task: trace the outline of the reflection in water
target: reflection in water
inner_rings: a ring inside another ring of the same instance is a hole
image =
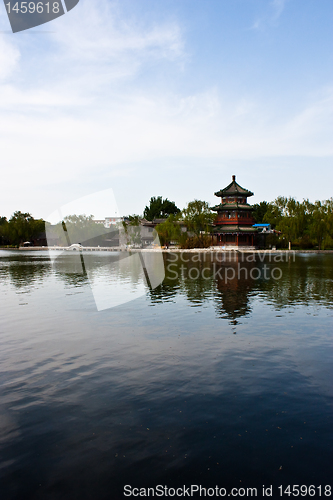
[[[257,291],[263,293],[263,298],[271,301],[277,309],[293,305],[300,305],[323,304],[327,307],[332,307],[333,287],[333,278],[332,255],[322,255],[304,254],[296,257],[295,261],[290,260],[279,265],[282,271],[282,278],[277,282],[272,281],[263,284]]]
[[[259,256],[255,254],[219,254],[165,254],[166,277],[162,285],[156,289],[150,291],[151,301],[167,301],[179,294],[184,296],[194,306],[201,305],[213,299],[216,307],[217,315],[222,318],[228,318],[235,326],[240,318],[245,317],[250,314],[252,309],[251,298],[258,297],[273,304],[278,309],[288,306],[298,304],[309,305],[318,302],[323,303],[328,307],[332,307],[333,287],[333,269],[331,263],[332,255],[310,255],[305,254],[300,256],[291,255],[282,257],[278,255],[269,257]]]
[[[214,301],[217,316],[229,319],[231,324],[236,325],[240,318],[248,316],[252,312],[251,298],[259,298],[272,304],[278,310],[284,307],[299,304],[308,305],[320,302],[328,307],[332,307],[333,285],[333,269],[331,265],[332,255],[306,255],[283,257],[265,257],[252,254],[228,253],[224,254],[200,253],[164,254],[165,277],[162,284],[153,289],[147,285],[140,258],[128,259],[128,253],[98,252],[84,253],[84,267],[81,252],[68,252],[57,255],[51,267],[47,252],[30,253],[16,252],[2,252],[0,263],[1,281],[13,284],[15,288],[33,288],[34,283],[40,283],[52,274],[71,288],[86,285],[117,283],[118,291],[126,284],[128,290],[134,291],[139,289],[141,295],[147,291],[152,304],[175,301],[178,296],[186,298],[191,306],[198,307]],[[147,258],[154,259],[153,254]]]
[[[38,256],[30,255],[29,258],[26,254],[22,255],[22,253],[6,251],[0,251],[0,278],[3,283],[7,281],[12,284],[16,289],[33,287],[37,283],[41,283],[50,274],[51,270],[50,262],[46,251],[43,256],[39,255]]]
[[[0,302],[2,306],[0,313],[0,466],[2,475],[1,494],[6,499],[122,499],[124,484],[140,487],[164,484],[173,487],[196,483],[208,487],[258,487],[258,498],[264,483],[277,489],[280,484],[329,484],[332,458],[332,355],[333,255],[305,255],[283,262],[255,259],[244,262],[240,254],[221,262],[216,254],[164,254],[166,277],[159,287],[149,290],[142,270],[135,260],[119,263],[116,255],[98,253],[87,256],[87,277],[81,270],[79,255],[65,254],[55,260],[53,267],[44,252],[0,252]],[[105,288],[127,286],[131,293],[143,288],[145,295],[120,306],[97,312],[91,283]],[[273,279],[269,274],[275,266],[281,269],[281,279]],[[20,307],[22,292],[28,291],[24,307]],[[244,269],[238,279],[238,264]]]

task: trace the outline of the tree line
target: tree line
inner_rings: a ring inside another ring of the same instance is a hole
[[[268,223],[276,232],[267,235],[265,245],[270,246],[275,246],[279,248],[291,248],[310,249],[314,248],[327,249],[333,248],[333,198],[312,203],[307,199],[300,202],[292,197],[284,197],[280,196],[271,202],[264,201],[253,205],[253,216],[256,223]],[[208,202],[195,200],[187,204],[186,208],[180,211],[177,206],[165,221],[157,225],[156,229],[163,245],[167,245],[172,241],[176,241],[183,248],[190,248],[207,247],[215,243],[213,234],[214,222],[216,214],[211,212]],[[149,207],[144,210],[153,218],[155,206],[157,209],[156,198],[151,198]],[[186,227],[187,231],[183,231],[181,227]]]
[[[45,221],[42,219],[36,219],[29,213],[24,213],[19,211],[15,211],[8,221],[6,217],[0,217],[0,244],[3,246],[7,245],[16,246],[21,245],[25,242],[30,242],[35,238],[37,238],[39,234],[45,230]]]
[[[267,235],[266,240],[267,245],[274,245],[281,248],[292,248],[309,249],[313,248],[324,249],[333,248],[333,197],[328,200],[311,202],[307,199],[300,202],[291,197],[279,197],[272,202],[263,201],[253,206],[253,216],[256,223],[269,223],[276,233]],[[171,242],[175,242],[182,248],[202,248],[211,246],[214,242],[214,221],[217,215],[212,212],[208,203],[200,200],[193,200],[181,211],[174,202],[160,196],[151,198],[143,213],[144,218],[149,221],[163,219],[155,227],[162,245],[168,246]],[[18,246],[26,242],[33,242],[39,235],[45,231],[45,225],[50,225],[42,219],[36,219],[29,213],[15,211],[8,221],[6,217],[0,217],[0,246]],[[70,242],[91,240],[91,247],[100,237],[107,238],[110,232],[95,223],[92,216],[78,215],[70,215],[54,227],[53,232],[61,239],[61,243],[65,245]],[[140,233],[139,229],[141,216],[137,215],[131,215],[124,218],[122,226],[129,241],[134,238],[136,243],[140,243]]]
[[[292,197],[287,198],[280,196],[270,203],[265,201],[258,204],[254,205],[253,215],[257,223],[269,223],[273,229],[281,233],[268,236],[271,242],[283,248],[290,246],[303,249],[309,249],[317,247],[319,249],[328,249],[333,248],[333,198],[322,201],[316,201],[312,204],[308,199],[304,199],[301,203]]]

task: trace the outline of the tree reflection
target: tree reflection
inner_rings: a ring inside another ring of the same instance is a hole
[[[332,307],[333,289],[333,255],[327,255],[305,254],[296,256],[295,261],[291,258],[286,261],[279,264],[282,272],[282,276],[280,280],[271,280],[262,284],[260,291],[264,294],[265,298],[270,302],[278,309],[288,306],[307,305],[320,304],[330,308]]]
[[[16,254],[11,254],[1,259],[1,278],[4,283],[7,279],[15,288],[30,288],[34,283],[43,281],[51,272],[51,267],[49,258],[46,256],[41,256],[35,257]]]
[[[301,254],[295,257],[283,255],[283,260],[276,260],[268,256],[252,254],[245,258],[241,253],[227,254],[222,259],[220,254],[210,252],[202,253],[182,253],[164,253],[165,279],[161,285],[147,291],[152,304],[175,301],[183,297],[190,307],[202,307],[213,303],[217,317],[228,319],[233,326],[252,312],[254,299],[258,299],[270,304],[277,310],[286,307],[294,307],[298,305],[323,305],[329,308],[333,308],[333,255]],[[0,271],[2,281],[11,283],[17,288],[30,288],[32,284],[43,281],[52,275],[69,286],[79,287],[93,282],[118,283],[126,283],[134,289],[145,280],[142,265],[139,259],[128,259],[127,251],[120,255],[110,252],[106,255],[101,252],[84,255],[84,267],[82,263],[82,256],[80,252],[70,252],[57,256],[52,266],[48,255],[13,253],[2,256]]]
[[[240,319],[249,315],[253,307],[252,303],[254,297],[260,298],[273,305],[276,309],[297,304],[309,305],[317,303],[323,304],[328,307],[332,307],[333,287],[333,270],[332,265],[333,255],[301,255],[297,256],[285,254],[267,255],[232,253],[218,254],[208,253],[183,253],[165,254],[165,266],[166,274],[165,279],[161,286],[154,290],[150,291],[151,302],[160,302],[169,301],[179,295],[185,296],[191,306],[201,306],[213,299],[217,317],[228,319],[232,325],[237,325]]]

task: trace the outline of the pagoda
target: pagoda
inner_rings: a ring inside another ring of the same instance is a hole
[[[216,196],[221,198],[221,203],[211,209],[217,212],[217,216],[215,222],[215,228],[214,233],[217,238],[218,245],[233,247],[254,247],[257,230],[252,226],[255,222],[252,213],[252,206],[247,203],[247,198],[255,194],[240,186],[236,181],[236,176],[233,174],[231,183],[226,187],[215,193]]]

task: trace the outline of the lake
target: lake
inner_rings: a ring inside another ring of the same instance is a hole
[[[289,485],[314,485],[315,497],[328,495],[332,472],[332,396],[333,254],[290,254],[274,261],[273,257],[197,253],[163,254],[165,274],[164,281],[153,289],[146,277],[141,262],[113,252],[55,253],[52,263],[47,251],[0,251],[0,287],[1,301],[0,324],[0,453],[1,499],[118,499],[160,492],[159,486],[170,496],[193,485],[193,497],[198,499],[201,486],[212,499],[231,494],[248,497],[247,488],[257,488],[257,497],[263,497],[262,488],[272,487],[272,498],[290,498],[284,491]],[[156,254],[145,255],[154,270]]]

